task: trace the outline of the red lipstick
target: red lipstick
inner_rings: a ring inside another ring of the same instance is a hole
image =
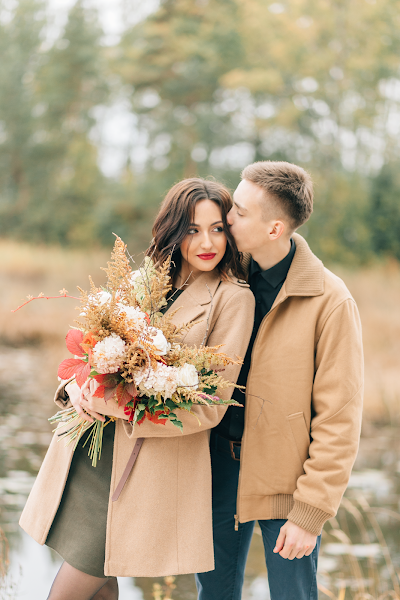
[[[197,255],[198,257],[199,258],[203,260],[212,260],[216,255],[216,253],[206,253],[208,254],[203,254]]]

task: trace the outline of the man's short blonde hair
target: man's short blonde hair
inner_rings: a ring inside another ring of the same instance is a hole
[[[277,218],[286,216],[289,222],[289,227],[293,231],[299,227],[308,220],[313,210],[313,184],[310,175],[302,168],[296,165],[282,161],[259,161],[247,166],[241,174],[241,178],[252,182],[263,189],[266,193],[269,199],[273,201],[278,212]],[[268,218],[272,217],[267,212],[267,205],[262,213]]]

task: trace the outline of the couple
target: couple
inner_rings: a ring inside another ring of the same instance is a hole
[[[55,400],[62,408],[72,403],[84,419],[102,418],[99,413],[122,417],[104,429],[103,455],[95,470],[81,442],[74,453],[54,437],[23,513],[20,525],[36,540],[53,548],[65,559],[49,593],[49,600],[117,600],[118,592],[117,576],[159,576],[194,572],[200,600],[240,600],[245,564],[256,519],[262,532],[272,600],[314,600],[318,597],[316,575],[321,530],[325,521],[335,515],[357,453],[361,419],[363,372],[361,329],[356,304],[342,281],[325,268],[296,230],[312,215],[313,193],[311,178],[302,168],[289,163],[265,161],[246,166],[232,200],[226,188],[218,183],[194,178],[179,182],[167,193],[153,227],[154,240],[148,251],[160,264],[172,253],[171,279],[174,292],[166,310],[179,309],[173,317],[176,323],[195,322],[183,340],[192,346],[225,344],[223,350],[232,357],[244,356],[243,366],[230,365],[223,376],[246,387],[245,395],[236,388],[233,395],[244,407],[193,407],[202,425],[190,415],[183,415],[183,434],[169,422],[162,426],[147,421],[133,428],[120,408],[93,397],[87,389],[84,396],[74,382],[60,385]],[[120,498],[114,503],[110,499],[138,436],[146,439]]]

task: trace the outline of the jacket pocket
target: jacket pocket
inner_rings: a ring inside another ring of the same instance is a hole
[[[307,428],[303,412],[299,412],[290,415],[286,418],[288,419],[295,442],[295,443],[302,466],[307,459],[309,455],[310,436]]]

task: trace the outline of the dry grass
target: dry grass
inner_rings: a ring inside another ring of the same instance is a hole
[[[10,312],[23,302],[28,294],[35,296],[42,292],[47,295],[57,295],[64,286],[73,295],[78,295],[76,285],[89,289],[88,275],[92,275],[96,283],[101,284],[105,281],[105,276],[100,267],[105,266],[110,254],[103,249],[87,252],[68,250],[57,247],[33,246],[2,240],[0,244],[1,263],[0,268],[0,283],[2,292],[0,299],[0,342],[16,345],[45,342],[61,343],[70,324],[72,324],[77,315],[75,308],[79,302],[67,298],[52,300],[36,300],[16,313]]]
[[[360,312],[363,328],[365,359],[365,415],[376,421],[389,421],[394,424],[399,420],[400,414],[400,265],[394,261],[371,268],[357,271],[347,271],[342,268],[338,268],[334,271],[343,278],[357,302]]]
[[[57,247],[35,246],[0,239],[0,283],[2,292],[0,298],[0,342],[12,345],[22,345],[44,342],[53,346],[56,354],[62,354],[64,337],[68,328],[73,322],[77,314],[74,309],[77,304],[73,299],[41,300],[34,301],[13,315],[10,310],[21,304],[28,294],[36,295],[41,292],[50,295],[56,294],[64,287],[74,296],[77,284],[88,290],[88,276],[92,275],[97,285],[105,281],[104,272],[99,268],[106,265],[111,249],[94,249],[89,252],[78,251]],[[400,417],[400,268],[395,262],[357,271],[350,271],[340,267],[332,269],[344,279],[358,304],[363,324],[366,372],[365,413],[370,419],[394,422]]]

